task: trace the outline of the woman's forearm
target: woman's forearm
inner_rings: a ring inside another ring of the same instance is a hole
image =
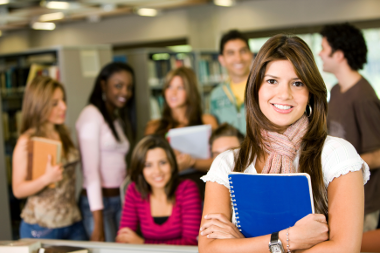
[[[206,172],[210,169],[211,163],[212,165],[213,159],[211,158],[207,159],[196,159],[195,161],[194,168],[200,171],[202,171]]]
[[[20,182],[17,184],[14,183],[12,187],[13,189],[13,193],[15,197],[21,199],[21,198],[25,198],[33,195],[39,192],[45,188],[49,183],[45,175],[42,175],[42,176],[34,180],[28,181],[24,181]]]
[[[90,241],[104,241],[105,239],[104,231],[103,218],[103,210],[97,210],[92,212],[94,223],[94,228],[90,239],[92,240]]]
[[[214,252],[223,253],[230,253],[233,248],[233,252],[246,253],[253,253],[251,252],[260,253],[269,253],[269,242],[270,238],[269,234],[264,236],[256,237],[252,238],[230,239],[217,239],[201,238],[198,245],[199,251],[201,253],[216,253]]]
[[[356,253],[360,252],[361,247],[360,243],[341,243],[333,241],[329,240],[331,241],[326,241],[318,244],[306,250],[293,251],[296,253],[316,253],[335,252]]]

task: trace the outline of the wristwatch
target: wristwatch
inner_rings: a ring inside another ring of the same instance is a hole
[[[271,234],[271,238],[269,244],[269,249],[271,253],[284,253],[284,249],[280,240],[279,239],[279,232],[276,232]]]

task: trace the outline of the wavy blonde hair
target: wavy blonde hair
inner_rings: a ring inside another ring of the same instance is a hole
[[[65,90],[62,84],[52,78],[43,76],[36,76],[29,85],[28,84],[24,95],[22,109],[22,113],[21,134],[31,129],[35,130],[32,136],[47,137],[42,127],[47,121],[52,109],[54,91],[58,88],[61,89],[64,95],[64,101],[66,101],[66,97]],[[55,125],[55,129],[59,134],[62,144],[63,149],[65,154],[68,154],[69,150],[74,147],[74,146],[67,129],[64,124],[59,125]]]

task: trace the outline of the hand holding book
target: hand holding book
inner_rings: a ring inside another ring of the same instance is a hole
[[[298,250],[308,249],[315,245],[324,241],[328,240],[328,225],[325,216],[321,214],[310,214],[296,222],[294,226],[290,228],[289,233],[290,248],[293,250],[297,249]],[[220,239],[245,238],[234,224],[222,214],[208,214],[204,216],[207,221],[200,227],[200,235],[205,236],[210,239]],[[286,229],[280,231],[279,237],[285,246],[286,244]]]
[[[51,155],[48,155],[45,173],[44,173],[43,177],[44,177],[46,181],[46,185],[49,185],[49,187],[54,187],[54,182],[55,183],[60,181],[61,180],[62,180],[63,169],[61,164],[58,164],[53,166],[52,163],[52,159]],[[50,185],[52,185],[53,183],[53,186]]]

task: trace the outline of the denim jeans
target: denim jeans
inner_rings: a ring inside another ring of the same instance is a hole
[[[69,226],[58,228],[51,229],[39,226],[38,224],[29,224],[22,220],[20,227],[20,238],[33,238],[50,239],[73,240],[83,241],[88,240],[85,230],[81,221],[75,223]]]
[[[103,197],[103,207],[104,205],[103,214],[103,221],[105,237],[105,241],[110,242],[114,242],[116,237],[119,226],[121,214],[121,201],[119,195],[114,197]],[[81,196],[79,206],[81,210],[82,214],[83,223],[88,237],[90,238],[93,231],[94,225],[94,220],[90,209],[88,200],[87,196]]]

